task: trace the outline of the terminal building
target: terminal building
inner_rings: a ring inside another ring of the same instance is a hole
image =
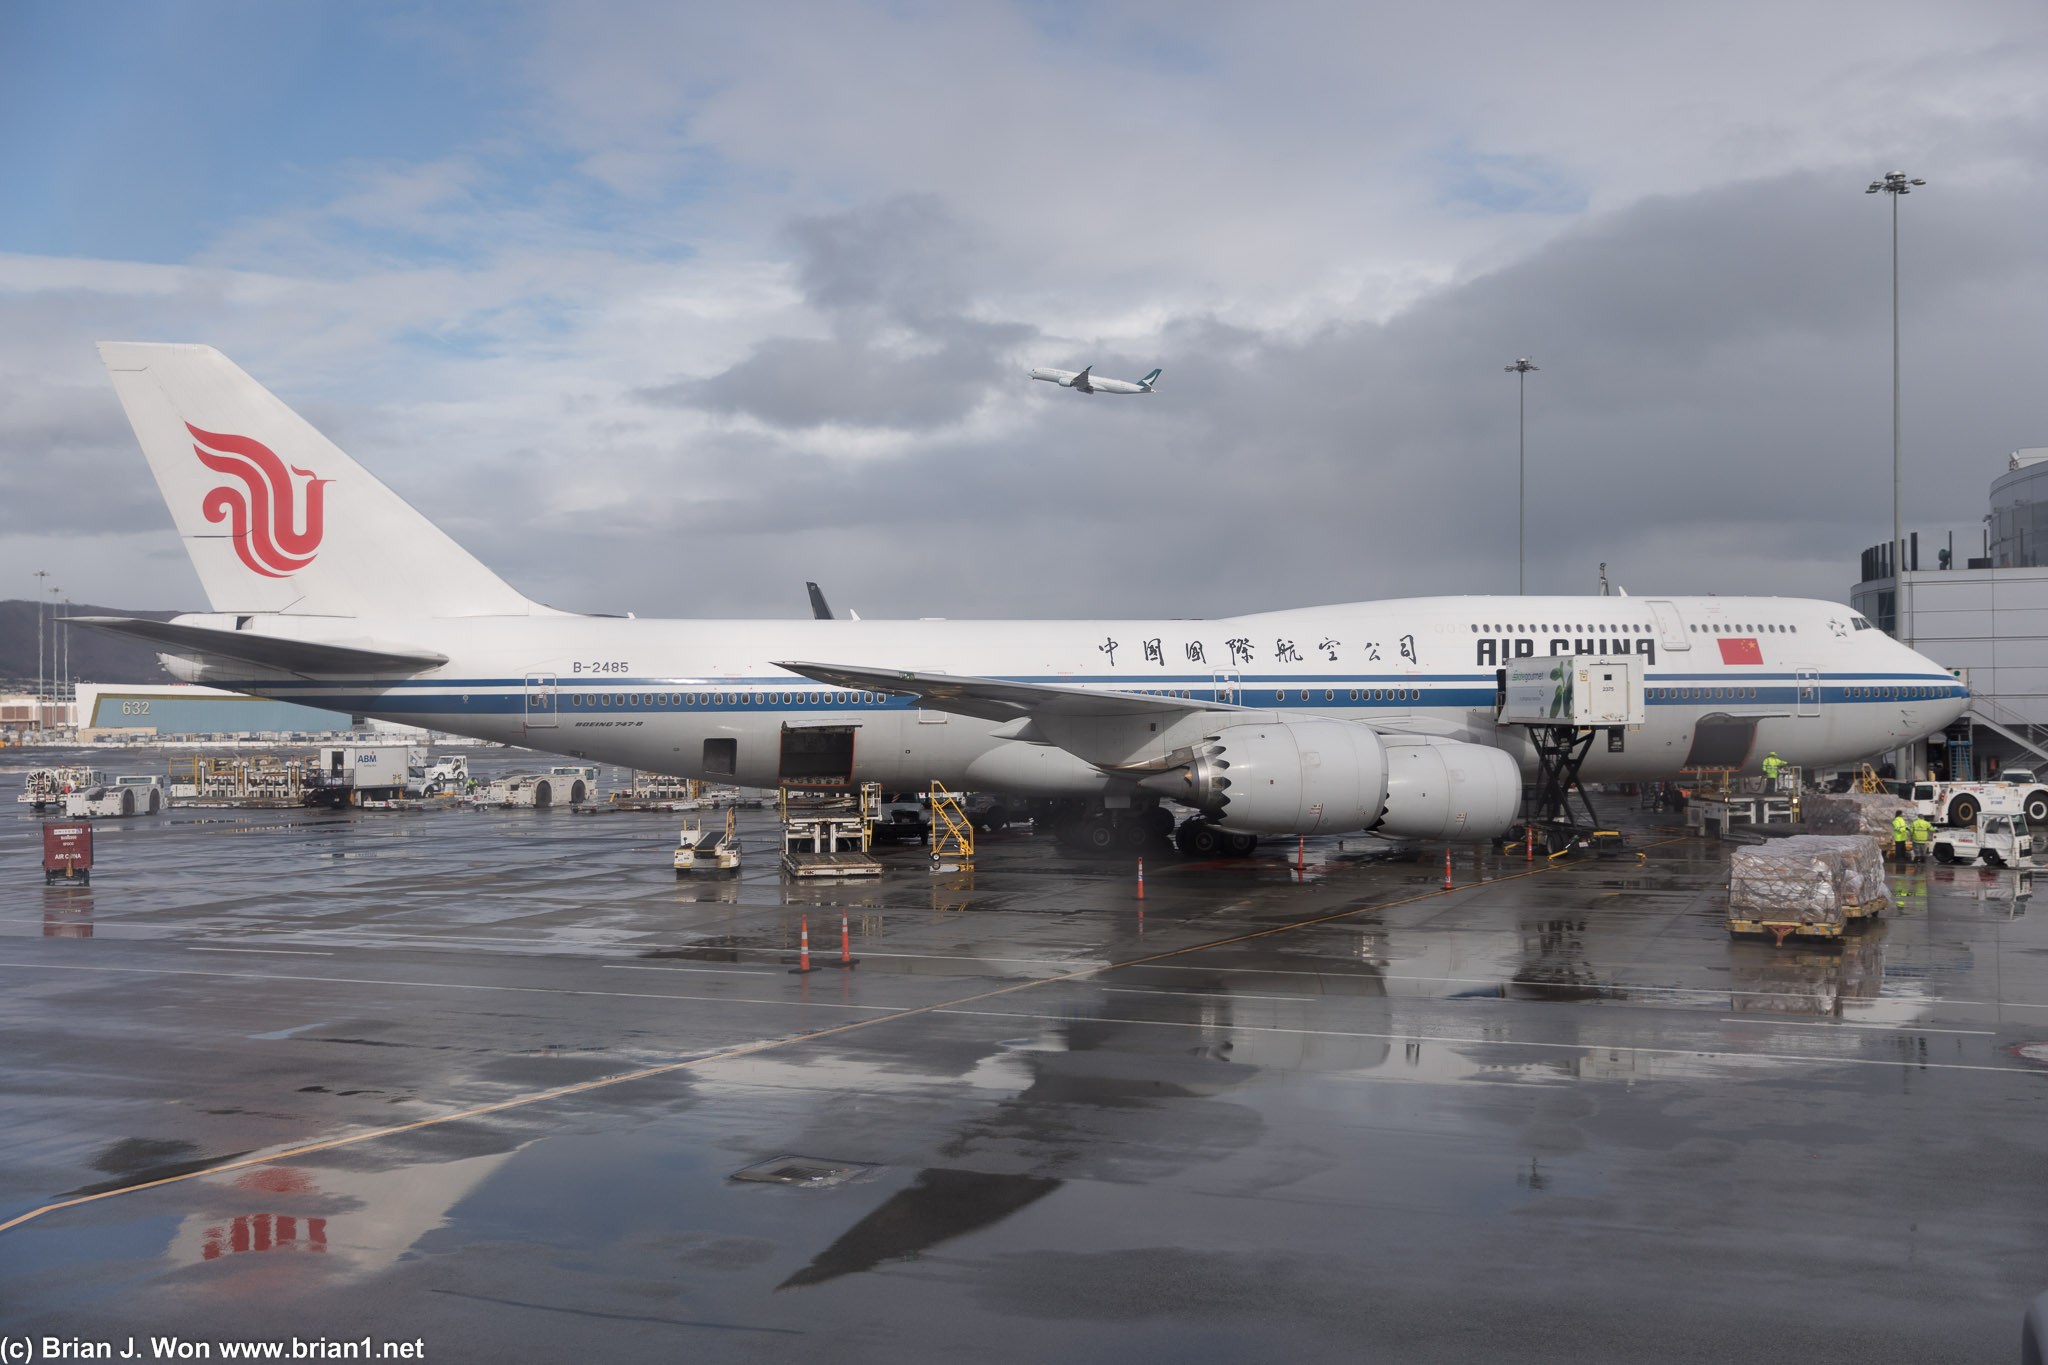
[[[1972,691],[1972,711],[1942,739],[1915,747],[1911,774],[1986,778],[2006,765],[2048,769],[2048,446],[2013,452],[2006,472],[1993,481],[1978,554],[1942,546],[1922,560],[1917,533],[1907,540],[1902,565],[1893,565],[1885,544],[1864,551],[1860,581],[1851,589],[1851,604],[1875,624],[1957,674]]]

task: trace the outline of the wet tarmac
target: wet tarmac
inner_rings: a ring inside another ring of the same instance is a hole
[[[1,1222],[46,1209],[0,1234],[0,1336],[70,1341],[251,1340],[422,1341],[426,1360],[770,1360],[1977,1361],[2015,1358],[2021,1311],[2048,1282],[2048,933],[2018,872],[1941,867],[1902,875],[1898,911],[1836,946],[1731,942],[1722,926],[1726,849],[1629,815],[1641,856],[1555,865],[1461,849],[1446,893],[1440,847],[1414,862],[1357,855],[1326,838],[1238,863],[1148,862],[1142,902],[1128,861],[1087,861],[1021,829],[985,842],[972,872],[931,874],[921,848],[889,850],[881,883],[792,886],[776,873],[771,815],[744,815],[749,863],[738,877],[671,872],[677,816],[516,812],[411,814],[195,810],[100,824],[90,888],[41,887],[35,821],[0,790]],[[792,973],[805,916],[820,971]],[[857,968],[836,969],[843,913]]]

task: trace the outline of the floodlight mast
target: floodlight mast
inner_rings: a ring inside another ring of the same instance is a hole
[[[1893,171],[1870,183],[1865,194],[1886,193],[1891,203],[1892,272],[1892,408],[1894,447],[1894,513],[1891,555],[1894,583],[1894,635],[1903,643],[1911,645],[1910,619],[1905,589],[1905,549],[1902,525],[1902,453],[1898,205],[1900,198],[1926,183],[1923,179],[1910,178],[1900,171]]]
[[[1526,481],[1526,375],[1539,369],[1529,358],[1523,357],[1504,367],[1505,372],[1517,373],[1518,379],[1518,595],[1526,595],[1526,535],[1525,531]]]
[[[45,672],[44,655],[45,621],[44,616],[45,584],[39,581],[35,604],[38,639],[38,680],[37,678],[34,728],[39,736],[43,727],[44,677]],[[46,570],[36,570],[33,575],[39,580],[46,580],[50,575]]]

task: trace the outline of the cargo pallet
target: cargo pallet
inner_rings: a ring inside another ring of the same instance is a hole
[[[1879,917],[1888,902],[1881,899],[1842,907],[1843,921],[1830,923],[1811,923],[1796,921],[1774,921],[1744,918],[1732,912],[1726,921],[1730,935],[1752,934],[1773,936],[1775,944],[1782,945],[1787,937],[1839,939],[1851,921]]]

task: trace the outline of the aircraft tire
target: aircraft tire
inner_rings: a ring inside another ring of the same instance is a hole
[[[1247,857],[1255,853],[1258,843],[1258,836],[1250,834],[1227,834],[1225,849],[1227,856],[1236,857]]]
[[[1227,836],[1206,821],[1192,820],[1183,824],[1178,831],[1177,841],[1180,851],[1188,857],[1204,859],[1222,856]]]
[[[1118,842],[1124,850],[1140,854],[1153,840],[1154,831],[1148,821],[1131,819],[1115,827]]]
[[[1118,831],[1105,816],[1090,816],[1081,822],[1078,841],[1080,847],[1090,853],[1100,854],[1112,851],[1118,844]]]
[[[2048,789],[2038,788],[2028,792],[2024,799],[2024,813],[2028,823],[2032,825],[2048,823]]]
[[[1966,795],[1957,797],[1951,805],[1949,822],[1961,826],[1974,826],[1979,812],[1978,805],[1974,798]]]

